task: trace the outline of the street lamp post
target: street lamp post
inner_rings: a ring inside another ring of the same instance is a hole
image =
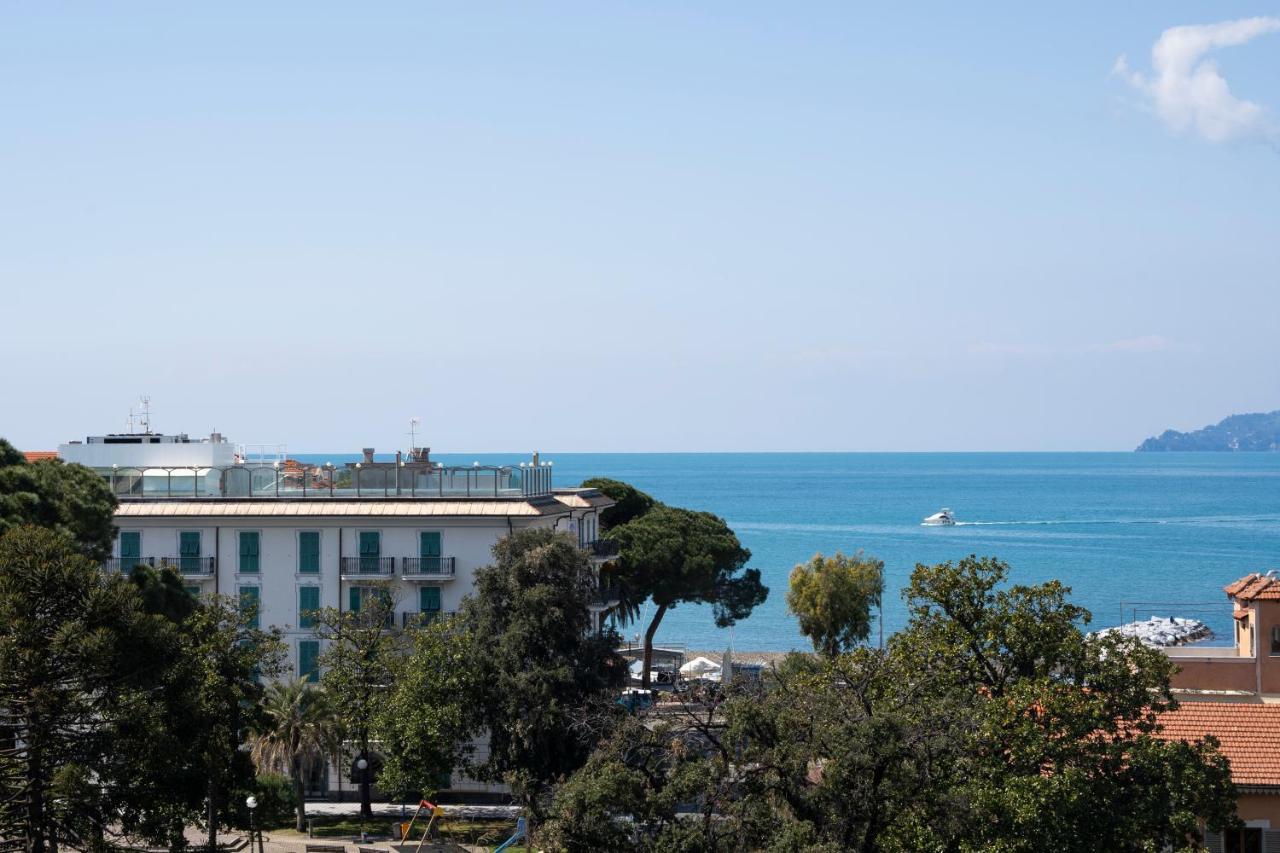
[[[361,822],[361,838],[362,842],[368,840],[365,833],[364,822],[366,817],[365,810],[368,797],[367,793],[368,789],[368,774],[369,762],[363,753],[357,761],[355,766],[359,772],[361,796],[361,806],[360,810]]]
[[[257,798],[251,795],[246,798],[245,802],[250,814],[250,852],[253,848],[254,835],[256,835],[257,841],[258,853],[263,853],[263,838],[261,829],[257,826],[256,811],[258,804]]]

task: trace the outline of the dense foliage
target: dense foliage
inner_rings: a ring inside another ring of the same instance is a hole
[[[22,453],[0,437],[0,534],[10,528],[27,524],[41,526],[65,534],[74,547],[92,559],[102,560],[110,555],[115,534],[114,515],[117,501],[106,481],[89,468],[52,459],[27,463]]]
[[[1156,713],[1173,705],[1168,685],[1172,667],[1165,656],[1129,640],[1088,638],[1078,627],[1089,619],[1058,584],[1006,587],[1007,568],[996,560],[969,558],[958,563],[917,567],[906,595],[912,616],[909,626],[880,651],[863,648],[825,658],[794,657],[756,686],[740,688],[718,706],[689,707],[683,718],[667,714],[662,725],[623,727],[562,787],[545,834],[565,850],[585,850],[603,844],[614,850],[1099,851],[1196,850],[1199,819],[1216,829],[1232,823],[1235,797],[1225,760],[1210,741],[1188,745],[1154,738]]]
[[[614,691],[625,683],[625,662],[615,653],[618,637],[612,632],[593,633],[588,605],[596,585],[590,560],[569,537],[543,528],[515,532],[494,547],[495,565],[476,572],[474,594],[467,599],[460,615],[461,624],[480,641],[475,657],[480,721],[488,737],[488,758],[477,770],[482,777],[509,782],[532,817],[540,816],[544,798],[553,782],[580,767],[595,745]]]
[[[642,515],[610,531],[609,537],[620,544],[620,575],[630,587],[655,605],[655,611],[645,632],[642,678],[648,687],[654,636],[666,613],[681,603],[712,604],[716,626],[727,627],[745,617],[768,596],[768,588],[762,584],[760,570],[745,567],[751,555],[724,521],[713,514],[659,505]]]
[[[816,555],[806,564],[796,566],[791,573],[787,601],[790,611],[797,616],[801,631],[811,639],[815,650],[831,658],[869,639],[872,624],[872,609],[880,605],[883,588],[883,561],[857,554],[847,557],[838,552],[832,557]]]

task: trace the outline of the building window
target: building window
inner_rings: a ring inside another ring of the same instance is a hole
[[[1227,853],[1262,853],[1263,830],[1259,828],[1246,828],[1234,831],[1230,831],[1224,834],[1223,839],[1224,843],[1222,849]]]
[[[437,531],[422,531],[419,536],[420,540],[420,572],[441,572],[442,540],[441,533]]]
[[[201,544],[201,535],[199,531],[181,531],[179,535],[179,566],[181,571],[195,573],[200,570]]]
[[[358,613],[364,609],[366,604],[372,601],[375,596],[380,596],[384,602],[390,602],[391,594],[387,589],[378,587],[350,587],[348,601],[350,613]],[[386,627],[391,629],[394,618],[394,614],[389,606],[386,613]]]
[[[319,681],[319,642],[315,640],[301,640],[298,644],[298,676],[312,683]]]
[[[420,590],[420,610],[424,615],[426,619],[434,618],[441,610],[441,588],[436,586],[423,586]]]
[[[239,608],[241,613],[251,614],[248,625],[254,629],[258,629],[260,625],[260,587],[252,585],[238,587]]]
[[[1271,647],[1270,654],[1274,656],[1280,655],[1280,625],[1275,625],[1271,631]]]
[[[320,535],[318,531],[303,531],[299,533],[298,569],[299,573],[318,573],[320,569]]]
[[[141,533],[137,531],[122,531],[119,535],[119,548],[120,566],[122,571],[128,571],[141,561]]]
[[[299,586],[298,591],[298,599],[299,617],[298,624],[300,628],[308,629],[314,627],[314,612],[320,608],[320,586]]]
[[[380,540],[380,531],[359,531],[360,572],[377,573],[379,569],[379,559],[381,555]]]
[[[240,531],[239,536],[239,556],[238,571],[242,573],[258,573],[260,568],[260,534],[256,531]]]
[[[192,586],[184,586],[185,591],[193,597],[197,598],[201,595],[202,591],[201,587],[197,585]]]

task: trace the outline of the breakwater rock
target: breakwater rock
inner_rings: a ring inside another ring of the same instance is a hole
[[[1148,646],[1164,647],[1184,645],[1213,638],[1213,632],[1202,621],[1186,618],[1154,616],[1144,621],[1137,621],[1097,631],[1093,635],[1117,634],[1124,637],[1135,637]]]

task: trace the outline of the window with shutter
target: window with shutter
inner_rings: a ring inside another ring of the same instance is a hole
[[[441,568],[442,540],[440,531],[422,531],[420,535],[420,572],[439,572]]]
[[[238,570],[242,573],[259,573],[259,552],[260,546],[259,533],[255,531],[240,531],[239,536],[239,563]]]
[[[301,531],[299,535],[299,559],[298,572],[303,573],[318,573],[320,569],[320,561],[319,557],[320,547],[320,535],[318,531]]]
[[[317,682],[319,678],[319,668],[318,664],[319,650],[319,642],[314,640],[300,640],[298,646],[298,676],[309,682]]]
[[[359,546],[361,562],[360,571],[376,573],[378,569],[378,559],[380,555],[380,531],[361,531],[359,535]]]
[[[182,571],[193,572],[198,571],[201,553],[201,535],[199,531],[182,531],[179,535],[179,566]]]
[[[420,591],[420,610],[425,613],[430,612],[435,613],[441,611],[441,588],[434,586],[423,586]]]
[[[242,586],[238,588],[240,611],[244,613],[252,613],[249,623],[251,628],[258,629],[260,624],[260,587],[256,586]]]
[[[352,587],[349,591],[349,611],[353,613],[357,613],[361,610],[362,596],[362,588],[358,587]]]
[[[121,568],[126,571],[134,566],[141,558],[141,533],[137,531],[122,531],[119,535],[119,541],[121,564]]]
[[[298,590],[299,627],[305,629],[314,627],[314,612],[320,608],[320,588],[316,586],[300,586]]]

